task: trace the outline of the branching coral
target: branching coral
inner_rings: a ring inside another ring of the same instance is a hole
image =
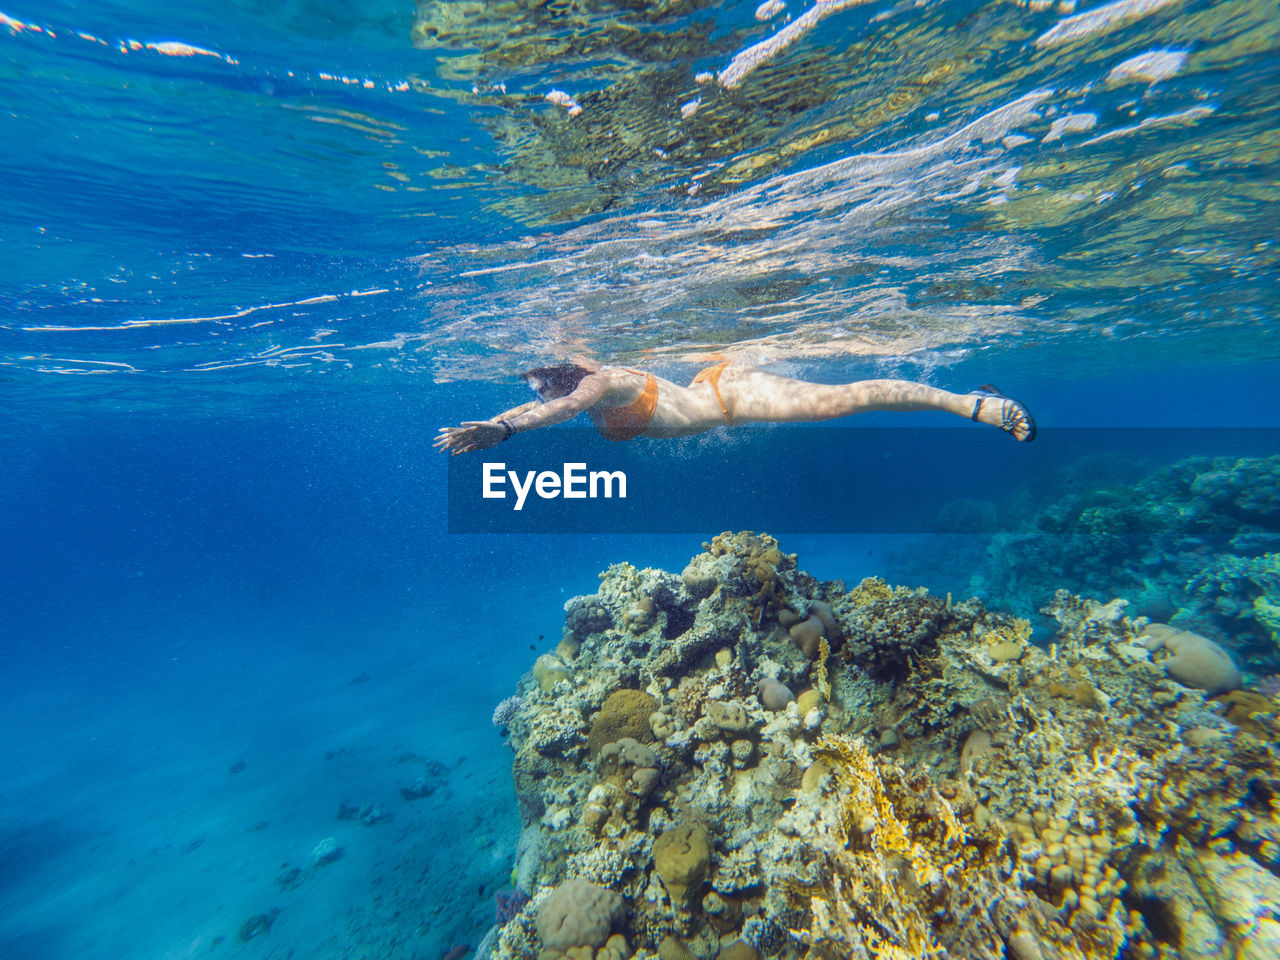
[[[983,636],[983,642],[993,646],[1004,643],[1008,643],[1021,645],[1030,641],[1032,633],[1032,627],[1030,621],[1024,618],[1014,617],[1002,622],[994,629],[986,631]]]

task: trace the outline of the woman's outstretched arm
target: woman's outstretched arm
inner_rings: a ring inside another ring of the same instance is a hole
[[[502,412],[490,419],[495,422],[505,419],[511,419],[520,415],[541,405],[542,400],[534,399]]]
[[[500,416],[488,421],[464,421],[459,427],[441,427],[433,444],[436,449],[457,454],[488,449],[507,439],[515,433],[536,429],[565,421],[588,409],[600,400],[604,391],[604,383],[597,376],[588,376],[582,380],[576,390],[567,396],[525,407],[523,412],[515,413],[520,407],[512,408],[513,416]]]

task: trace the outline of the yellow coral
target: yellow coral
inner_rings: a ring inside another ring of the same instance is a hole
[[[866,577],[855,587],[849,591],[848,596],[853,603],[860,606],[868,605],[877,601],[889,601],[892,597],[893,589],[882,579],[878,577]]]
[[[825,636],[819,639],[819,653],[813,671],[815,686],[821,695],[824,701],[831,701],[831,692],[826,665],[827,659],[830,653],[830,646]]]
[[[929,902],[937,885],[965,881],[966,871],[983,867],[993,846],[988,837],[976,837],[972,844],[951,803],[931,787],[923,796],[919,783],[909,782],[899,765],[873,758],[862,741],[842,734],[821,737],[814,754],[831,769],[838,807],[837,837],[841,847],[835,852],[824,891],[805,896],[812,921],[809,931],[798,935],[814,945],[860,943],[868,955],[885,960],[944,956],[944,951],[935,938]],[[913,877],[907,878],[890,864],[909,863]]]
[[[838,874],[831,878],[832,896],[828,899],[815,896],[811,902],[812,922],[808,931],[791,930],[796,939],[812,943],[837,945],[843,955],[853,954],[854,945],[862,945],[863,952],[878,960],[927,960],[932,957],[945,957],[945,950],[936,942],[921,916],[903,932],[902,943],[895,942],[864,920],[859,920],[855,906],[865,901],[865,893],[858,889],[855,880],[853,889],[846,889]]]
[[[914,928],[908,931],[911,936],[905,948],[889,942],[864,923],[862,929],[867,949],[876,960],[918,960],[932,956],[942,956],[946,953],[934,940],[931,934],[918,928]]]
[[[862,741],[845,735],[832,735],[821,738],[815,755],[827,761],[835,772],[842,795],[842,809],[846,839],[861,834],[869,835],[872,848],[878,852],[906,856],[915,865],[916,856],[905,825],[898,818],[870,755]]]
[[[1028,619],[1021,618],[1010,618],[1010,621],[1003,623],[998,627],[985,633],[983,637],[983,643],[992,646],[1003,643],[1009,643],[1023,645],[1030,641],[1032,633],[1032,626]]]

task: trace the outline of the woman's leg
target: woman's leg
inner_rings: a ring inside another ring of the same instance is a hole
[[[915,382],[899,380],[868,380],[839,385],[813,384],[735,365],[727,367],[720,381],[721,396],[734,422],[809,422],[831,419],[869,411],[916,411],[939,410],[1001,427],[1021,441],[1034,437],[1034,425],[1022,404],[994,393],[957,394]]]

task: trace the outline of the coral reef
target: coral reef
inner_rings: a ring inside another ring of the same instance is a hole
[[[854,586],[814,580],[768,536],[725,532],[678,575],[617,564],[603,574],[597,594],[567,603],[565,640],[574,650],[572,673],[547,689],[530,673],[520,684],[521,703],[508,725],[523,833],[512,880],[530,899],[487,937],[480,955],[491,960],[750,960],[886,960],[900,958],[1056,960],[1237,957],[1255,960],[1280,955],[1280,808],[1280,728],[1275,701],[1252,691],[1229,691],[1220,674],[1192,678],[1155,657],[1158,638],[1179,657],[1202,644],[1134,615],[1124,599],[1103,603],[1059,590],[1044,606],[1055,633],[1047,649],[1034,644],[1027,619],[871,579]]]
[[[1117,458],[1088,457],[1000,504],[965,501],[951,506],[940,523],[945,532],[982,534],[967,543],[960,537],[944,551],[931,541],[900,552],[888,562],[893,577],[961,593],[973,593],[1031,619],[1059,588],[1102,601],[1121,594],[1130,599],[1139,613],[1207,637],[1262,673],[1280,672],[1280,455],[1265,458],[1193,457],[1154,470]],[[973,571],[965,583],[953,579],[957,568]]]

